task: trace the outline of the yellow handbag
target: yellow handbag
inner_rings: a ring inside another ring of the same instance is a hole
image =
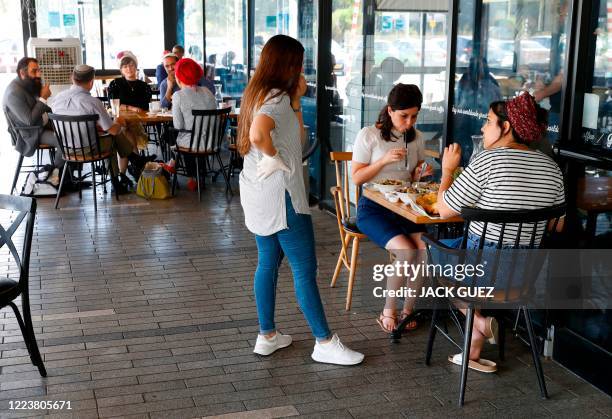
[[[163,170],[160,164],[153,162],[148,162],[139,178],[137,186],[137,195],[148,200],[153,199],[166,199],[172,197],[169,184],[166,178],[163,174]]]

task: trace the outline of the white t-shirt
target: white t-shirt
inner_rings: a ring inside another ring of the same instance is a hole
[[[393,134],[391,135],[392,141],[385,141],[382,137],[380,129],[373,126],[369,126],[361,129],[356,138],[353,150],[352,160],[356,162],[367,164],[371,164],[382,158],[390,149],[406,147],[407,151],[407,167],[404,158],[403,160],[385,165],[381,170],[371,181],[373,182],[385,179],[390,179],[411,180],[411,175],[419,161],[425,160],[425,145],[423,137],[420,131],[416,130],[416,138],[405,146],[403,135],[393,141]]]

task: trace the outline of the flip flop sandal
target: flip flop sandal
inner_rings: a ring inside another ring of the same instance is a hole
[[[379,325],[384,332],[388,334],[390,334],[397,326],[397,318],[394,316],[389,316],[385,315],[381,312],[379,316],[376,320]],[[392,319],[394,323],[393,329],[389,330],[387,329],[384,324],[384,319]]]
[[[487,336],[484,337],[487,339],[488,344],[496,344],[499,340],[499,326],[497,321],[494,317],[490,317],[488,318],[487,319]]]
[[[484,373],[493,373],[497,371],[497,365],[495,362],[485,359],[481,358],[477,361],[469,360],[468,367],[476,371]],[[461,366],[463,357],[461,352],[460,354],[450,355],[448,358],[449,362]]]
[[[415,320],[411,320],[406,326],[405,330],[410,331],[416,330],[418,327],[418,322]],[[405,318],[412,314],[412,313],[409,314],[402,311],[400,311],[399,316],[399,323],[403,322]]]

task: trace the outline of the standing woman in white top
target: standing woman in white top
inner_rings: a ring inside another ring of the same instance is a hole
[[[285,254],[292,270],[297,301],[316,339],[312,357],[314,361],[344,365],[359,364],[364,356],[345,347],[336,335],[329,330],[316,281],[317,267],[313,227],[303,180],[301,159],[303,124],[300,100],[306,91],[306,82],[301,74],[304,48],[296,39],[283,35],[275,35],[264,45],[258,65],[243,95],[238,131],[238,150],[244,158],[243,170],[240,175],[240,195],[247,227],[255,236],[258,252],[258,264],[254,280],[254,289],[260,328],[254,352],[261,355],[268,355],[291,344],[292,338],[277,331],[274,319],[276,289],[279,267]]]
[[[375,125],[363,128],[358,134],[354,145],[351,169],[353,182],[358,185],[388,179],[397,179],[407,181],[421,177],[420,168],[425,159],[425,146],[422,134],[414,127],[422,104],[422,94],[416,85],[399,83],[388,94],[387,103],[382,109]],[[361,195],[358,203],[357,214],[357,227],[380,247],[393,252],[398,259],[414,262],[415,256],[424,253],[425,245],[421,238],[422,233],[426,231],[424,226],[413,223]],[[385,307],[377,320],[382,329],[387,332],[391,332],[403,318],[411,313],[415,299],[406,298],[399,320],[396,311],[396,297],[387,297]],[[402,278],[392,277],[387,287],[397,289],[401,284]],[[416,321],[407,325],[408,330],[417,328]]]

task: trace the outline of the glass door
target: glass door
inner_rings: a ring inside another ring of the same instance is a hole
[[[416,126],[425,136],[427,148],[436,153],[439,149],[445,117],[444,111],[447,55],[446,51],[449,19],[445,1],[443,8],[432,4],[427,11],[417,9],[408,2],[397,2],[349,0],[332,0],[332,41],[331,48],[333,71],[332,83],[324,88],[330,92],[330,110],[329,147],[334,151],[351,151],[358,132],[365,126],[374,124],[381,109],[385,106],[388,93],[396,83],[408,83],[417,85],[423,93],[424,101]],[[322,205],[334,208],[329,189],[336,184],[335,168],[328,158],[324,158],[325,164]]]
[[[534,1],[530,0],[502,0],[496,1],[462,0],[459,7],[454,101],[453,106],[453,130],[450,142],[458,142],[463,150],[463,164],[467,163],[472,152],[471,136],[479,134],[491,102],[509,99],[527,90],[534,95],[539,104],[549,112],[547,138],[535,146],[548,154],[552,154],[552,145],[559,140],[561,127],[560,113],[564,90],[567,42],[570,21],[568,17],[569,4],[567,0]]]
[[[268,39],[277,34],[282,34],[290,36],[301,42],[305,50],[303,68],[308,87],[306,95],[302,99],[302,105],[304,122],[306,134],[306,141],[303,147],[306,152],[316,139],[317,134],[316,103],[316,70],[317,42],[316,35],[318,20],[317,2],[313,0],[254,0],[254,14],[253,18],[254,30],[252,45],[252,66],[251,71],[253,71],[259,61],[261,51]],[[309,158],[305,171],[306,188],[316,196],[320,187],[319,182],[320,165],[318,155],[315,154]]]

